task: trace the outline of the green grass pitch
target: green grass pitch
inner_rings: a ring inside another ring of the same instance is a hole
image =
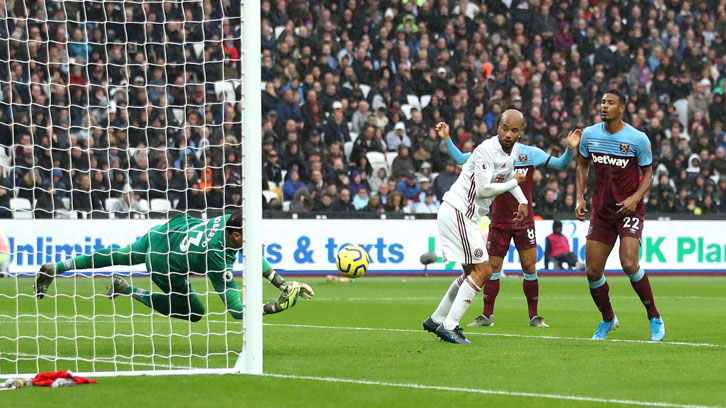
[[[527,327],[527,309],[519,278],[504,278],[495,311],[495,327],[464,329],[473,345],[462,346],[443,343],[421,329],[421,323],[434,309],[453,278],[362,278],[350,283],[327,283],[321,278],[301,278],[315,287],[316,298],[298,303],[291,311],[264,317],[264,369],[268,376],[219,375],[100,378],[98,384],[62,389],[31,388],[0,392],[3,406],[129,407],[156,404],[169,407],[272,406],[300,407],[381,406],[490,406],[495,407],[726,406],[726,277],[650,277],[656,300],[666,324],[667,334],[665,343],[648,343],[649,329],[645,311],[625,276],[610,275],[612,305],[622,325],[605,341],[588,341],[601,317],[590,297],[584,277],[540,277],[540,311],[551,328]],[[60,278],[50,292],[62,295],[37,302],[28,295],[17,300],[7,296],[18,291],[30,295],[31,279],[0,279],[0,373],[61,369],[80,371],[92,369],[147,370],[153,367],[222,367],[233,364],[237,354],[225,352],[227,343],[232,351],[241,348],[241,323],[225,316],[217,295],[204,300],[210,314],[197,324],[168,319],[125,297],[111,301],[102,296],[110,278]],[[477,296],[462,322],[469,323],[481,310],[481,296]],[[66,357],[79,355],[84,361],[42,359],[38,366],[32,359],[37,355]],[[265,283],[265,300],[275,299],[277,290]],[[198,293],[206,289],[206,279],[191,280]],[[147,278],[137,278],[136,285],[149,287]],[[83,295],[75,304],[67,294]],[[224,324],[231,333],[216,335]],[[28,336],[11,343],[7,337]],[[52,319],[55,315],[77,317]],[[77,334],[78,342],[67,339]]]

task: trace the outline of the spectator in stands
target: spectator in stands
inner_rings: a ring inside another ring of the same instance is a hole
[[[456,172],[456,166],[453,161],[449,159],[447,161],[443,172],[439,173],[439,174],[434,181],[433,191],[438,200],[441,201],[444,195],[451,187],[454,183],[458,177],[458,175]]]
[[[355,141],[351,152],[350,159],[351,162],[357,163],[363,155],[369,152],[385,152],[386,148],[386,144],[376,134],[376,128],[367,124],[363,128],[363,133]]]
[[[555,191],[549,188],[545,193],[545,197],[544,201],[538,204],[535,210],[536,214],[540,215],[546,219],[551,219],[557,211],[558,203],[556,202],[556,198]]]
[[[565,262],[568,266],[568,269],[572,270],[578,267],[577,257],[575,253],[571,252],[568,239],[562,233],[562,223],[558,220],[553,221],[553,233],[546,237],[545,250],[545,268],[549,268],[549,262],[552,261],[555,263],[555,269],[562,269],[562,266]]]
[[[92,218],[99,218],[103,216],[103,204],[98,197],[92,194],[91,189],[91,184],[90,177],[86,174],[80,175],[79,182],[75,186],[72,194],[71,209],[75,211],[80,211],[87,214]]]
[[[315,206],[313,208],[313,212],[330,212],[331,205],[334,199],[334,195],[326,192],[321,197],[320,201],[316,202]]]
[[[726,176],[726,160],[725,153],[726,151],[724,147],[720,146],[715,149],[715,154],[713,158],[710,162],[711,169],[714,170],[717,175],[722,176]]]
[[[354,196],[353,199],[353,205],[356,211],[360,211],[364,209],[368,204],[370,199],[367,188],[360,188]]]
[[[129,218],[134,213],[142,213],[143,209],[140,204],[135,198],[133,190],[129,184],[124,186],[120,199],[113,200],[113,204],[107,209],[110,213],[114,213],[116,218]]]
[[[409,148],[403,144],[398,145],[398,154],[391,164],[391,173],[390,177],[395,180],[399,180],[409,174],[415,172],[415,169],[413,159],[409,153]]]
[[[379,187],[383,184],[387,183],[388,179],[386,167],[382,166],[375,170],[367,180],[371,191],[375,192],[379,191]]]
[[[351,140],[347,123],[344,119],[343,106],[339,100],[332,103],[333,112],[331,117],[328,121],[324,129],[325,136],[324,139],[325,143],[329,146],[334,142],[346,143]]]
[[[351,196],[351,191],[346,187],[342,187],[339,191],[339,197],[330,205],[329,212],[336,213],[351,213],[356,211],[356,210],[352,203]]]
[[[269,181],[274,183],[279,186],[282,182],[282,167],[278,162],[279,158],[276,150],[270,150],[267,154],[263,169],[264,177]]]
[[[363,100],[358,104],[358,108],[353,115],[351,122],[352,126],[351,131],[359,135],[368,123],[368,119],[371,114],[369,111],[369,105],[367,101]]]
[[[385,212],[393,214],[398,213],[410,213],[410,209],[406,197],[399,191],[395,190],[390,192],[387,199]]]
[[[692,117],[695,112],[700,112],[708,116],[709,110],[709,105],[711,102],[711,97],[710,93],[705,92],[703,84],[699,81],[693,85],[693,90],[688,97],[688,116]]]
[[[357,170],[351,172],[349,179],[350,179],[349,186],[351,193],[355,195],[361,189],[370,190],[370,187],[365,176],[365,173]]]
[[[385,209],[384,205],[381,201],[380,195],[377,193],[372,193],[369,198],[367,206],[361,210],[362,212],[373,213],[381,214],[385,212]]]
[[[395,151],[399,150],[399,146],[403,145],[410,149],[412,144],[410,139],[406,133],[406,128],[404,122],[397,122],[394,126],[394,128],[386,134],[386,146],[389,151]]]
[[[287,122],[287,120],[292,119],[296,122],[302,124],[303,116],[299,105],[294,101],[294,91],[290,88],[283,90],[282,99],[278,103],[276,109],[278,115],[278,119],[283,122]]]
[[[301,187],[296,191],[294,196],[290,204],[290,211],[303,213],[312,211],[314,204],[311,198],[310,192],[307,187]]]
[[[0,218],[12,218],[13,216],[10,210],[10,199],[13,198],[13,188],[12,181],[8,178],[3,176],[3,167],[4,166],[0,165]]]
[[[268,82],[265,86],[265,88],[262,92],[261,102],[262,106],[262,112],[263,118],[268,116],[271,114],[277,116],[278,114],[276,110],[280,100],[277,95],[275,88],[274,82]]]
[[[300,142],[296,141],[289,141],[285,144],[283,157],[280,158],[280,166],[284,169],[288,170],[288,178],[289,176],[289,171],[293,169],[299,170],[301,179],[306,168],[305,158],[300,147]]]
[[[428,191],[424,193],[424,199],[419,202],[415,203],[414,208],[414,212],[418,214],[437,214],[440,203],[436,200],[434,195],[432,191]]]
[[[706,178],[725,175],[717,147],[726,147],[725,120],[723,23],[718,2],[705,2],[688,15],[679,4],[639,2],[636,7],[621,9],[571,1],[553,5],[507,8],[495,2],[478,6],[473,2],[404,2],[381,6],[346,2],[314,12],[286,1],[261,2],[262,77],[265,82],[262,111],[265,151],[280,151],[282,169],[297,168],[303,182],[311,179],[311,155],[317,148],[327,168],[328,157],[344,152],[343,143],[351,140],[348,125],[364,140],[365,126],[374,125],[374,138],[343,162],[342,170],[359,164],[366,151],[398,150],[397,143],[407,143],[414,168],[392,172],[398,179],[428,161],[445,182],[447,152],[427,130],[440,119],[456,123],[454,137],[465,151],[491,136],[497,114],[511,105],[527,113],[531,143],[548,150],[557,145],[559,133],[598,121],[597,100],[611,83],[629,94],[627,121],[650,137],[654,154],[680,189],[681,170],[691,167],[686,193],[696,195],[707,189]],[[178,152],[187,147],[200,151],[241,132],[241,105],[224,94],[205,93],[217,81],[240,77],[239,50],[240,21],[233,2],[177,3],[162,6],[131,5],[133,20],[103,22],[103,9],[66,21],[62,9],[47,12],[62,24],[38,25],[29,22],[48,20],[43,8],[7,9],[7,33],[27,33],[14,38],[0,87],[0,144],[9,150],[18,185],[34,168],[67,170],[61,179],[68,186],[83,173],[109,166],[110,190],[100,195],[118,197],[127,181],[140,198],[148,198],[149,182],[154,181],[152,196],[167,196],[170,181],[154,169],[195,167],[211,167],[211,177],[204,171],[204,197],[221,206],[228,168],[240,166],[234,155],[216,154],[212,163]],[[536,208],[545,207],[544,180],[562,175],[543,169],[534,184]],[[42,170],[40,189],[64,196],[50,170]],[[414,106],[407,121],[401,108],[409,93],[419,97],[424,111]],[[567,192],[556,190],[556,212],[566,208]],[[406,138],[386,146],[385,137],[397,135],[400,121]],[[129,149],[152,148],[148,160],[136,158]],[[658,197],[659,208],[670,208],[662,195]],[[286,153],[298,143],[294,161]],[[685,207],[680,196],[674,198],[674,207]],[[564,184],[573,177],[575,165],[565,175]],[[146,39],[145,47],[125,46]],[[692,166],[691,154],[699,155],[698,166]],[[182,147],[176,133],[188,135]],[[695,185],[696,174],[704,177],[702,186]],[[92,189],[102,181],[91,176]],[[370,86],[366,97],[360,89]]]
[[[419,195],[421,191],[421,187],[417,181],[416,174],[412,172],[408,174],[397,183],[395,189],[400,192],[405,196],[407,200],[412,201],[418,201]]]
[[[430,180],[430,178],[424,175],[420,175],[416,178],[420,187],[420,192],[414,202],[424,202],[425,194],[429,192],[433,192]]]
[[[306,185],[300,178],[298,170],[292,168],[287,175],[287,179],[284,183],[282,190],[283,194],[283,201],[291,201],[299,189],[306,187]]]

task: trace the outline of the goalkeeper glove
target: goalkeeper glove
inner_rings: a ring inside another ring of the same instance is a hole
[[[34,287],[35,294],[40,300],[44,297],[57,272],[57,265],[54,263],[47,263],[41,266],[40,270],[36,276]]]
[[[305,283],[293,281],[289,284],[291,285],[295,285],[299,286],[300,290],[300,297],[303,299],[311,299],[315,294],[315,293],[311,286]]]
[[[295,305],[297,301],[300,294],[300,287],[296,282],[291,283],[282,292],[278,298],[277,303],[281,311],[287,310]]]

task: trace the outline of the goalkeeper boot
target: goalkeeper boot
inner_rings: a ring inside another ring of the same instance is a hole
[[[599,323],[595,333],[592,338],[594,340],[603,340],[607,339],[609,332],[614,330],[619,327],[619,321],[616,316],[610,321],[602,321]]]
[[[114,299],[116,296],[126,294],[130,286],[124,279],[118,276],[113,276],[112,287],[108,290],[107,295],[110,299]]]
[[[432,317],[428,317],[423,323],[423,328],[427,331],[436,334],[436,331],[439,325],[435,322],[433,321]]]
[[[281,294],[277,301],[281,311],[286,310],[296,305],[296,303],[300,294],[300,287],[298,284],[294,283],[287,286],[287,287]]]
[[[462,329],[458,326],[451,330],[446,330],[442,324],[436,328],[436,334],[444,341],[456,344],[472,344],[464,335]]]
[[[44,297],[57,272],[57,265],[54,263],[47,263],[42,265],[36,277],[35,283],[34,287],[36,296],[40,299]]]
[[[529,321],[528,325],[532,327],[550,327],[544,320],[542,317],[535,315]]]
[[[651,335],[651,341],[662,341],[665,336],[665,326],[662,318],[654,318],[656,317],[650,319]]]
[[[488,317],[487,316],[482,314],[476,318],[474,322],[468,324],[467,326],[470,327],[489,326],[493,326],[494,322],[493,315],[492,315]]]

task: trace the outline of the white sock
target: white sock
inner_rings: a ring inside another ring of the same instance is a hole
[[[435,311],[432,315],[432,320],[436,323],[442,323],[446,318],[451,308],[451,306],[466,276],[462,274],[454,280]]]
[[[445,330],[452,330],[459,325],[459,322],[470,305],[473,298],[482,290],[468,277],[467,277],[459,290],[448,314],[443,324]]]

